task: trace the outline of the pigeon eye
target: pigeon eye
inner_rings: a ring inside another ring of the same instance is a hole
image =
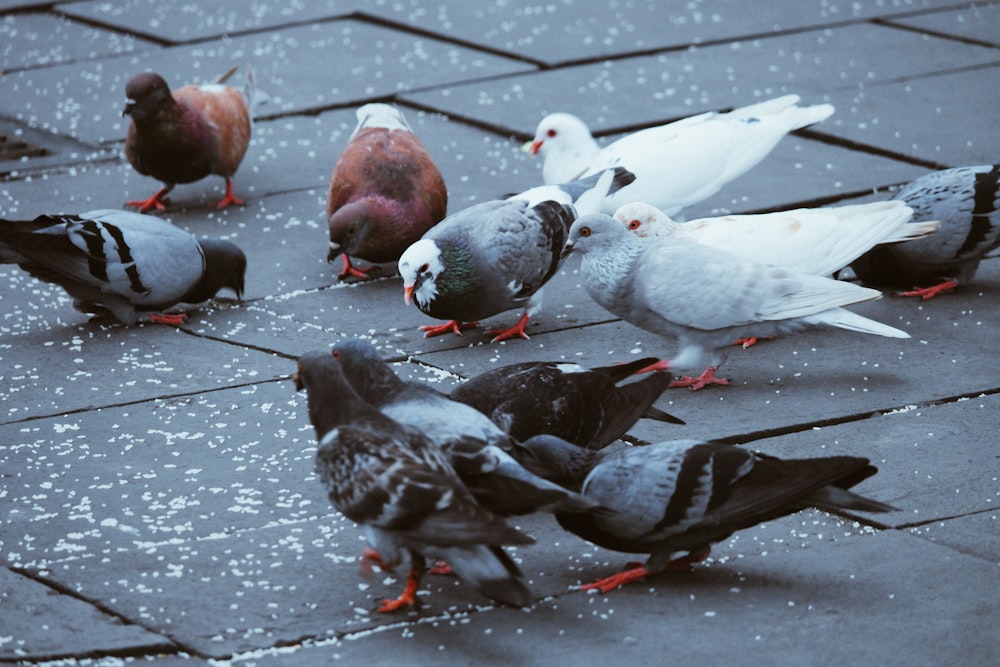
[[[422,273],[426,272],[429,268],[429,264],[427,263],[423,263],[425,264],[422,264],[418,271],[418,273]]]
[[[331,355],[332,353],[333,358],[338,359],[340,359],[340,355],[339,351],[335,350],[332,350]]]
[[[641,226],[641,224],[639,220],[633,219],[634,220],[630,220],[627,226],[629,230],[633,230],[633,231],[637,229]]]
[[[557,131],[554,129],[551,129],[547,130],[546,134],[549,138],[553,138],[557,135]]]
[[[582,237],[589,237],[591,234],[591,229],[588,227],[582,227],[579,231],[579,235]]]

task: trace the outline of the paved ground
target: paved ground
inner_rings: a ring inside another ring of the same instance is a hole
[[[354,123],[353,108],[368,100],[399,103],[441,166],[451,193],[451,210],[539,183],[540,167],[517,149],[549,110],[574,110],[603,135],[791,92],[838,107],[832,119],[785,140],[768,160],[688,216],[886,197],[885,189],[936,168],[995,162],[1000,154],[1000,3],[935,0],[775,0],[771,2],[470,2],[456,1],[259,3],[152,0],[48,2],[0,0],[0,133],[45,151],[0,163],[0,215],[9,219],[114,206],[151,194],[158,184],[135,174],[122,158],[124,83],[130,74],[151,67],[175,84],[212,78],[233,64],[252,63],[268,99],[259,109],[254,141],[235,183],[247,206],[211,213],[204,204],[221,196],[220,178],[177,188],[165,217],[198,234],[230,237],[251,259],[245,304],[220,300],[179,328],[98,326],[72,309],[66,295],[5,266],[0,274],[0,661],[65,665],[325,665],[339,659],[356,664],[585,664],[617,660],[632,664],[1000,664],[999,372],[995,333],[1000,327],[1000,258],[986,260],[974,285],[926,303],[888,298],[857,310],[910,331],[911,341],[815,331],[733,354],[726,368],[732,387],[669,391],[658,404],[689,422],[682,428],[642,422],[633,431],[641,438],[717,437],[779,455],[861,454],[881,467],[859,490],[904,509],[878,521],[807,512],[749,530],[718,546],[706,565],[601,596],[576,592],[573,586],[621,568],[629,557],[589,546],[540,516],[520,522],[539,543],[514,550],[538,600],[528,611],[496,608],[451,578],[430,578],[421,614],[386,617],[372,612],[376,599],[398,591],[400,580],[359,577],[360,533],[330,510],[312,473],[314,439],[302,396],[289,381],[296,355],[346,336],[370,336],[402,372],[447,386],[497,364],[529,359],[569,359],[591,364],[669,353],[661,341],[609,316],[585,296],[573,260],[560,272],[528,340],[491,345],[481,333],[424,340],[415,330],[429,319],[403,304],[400,281],[391,272],[360,284],[340,284],[325,259],[324,186]],[[486,323],[510,324],[518,314],[511,311]]]

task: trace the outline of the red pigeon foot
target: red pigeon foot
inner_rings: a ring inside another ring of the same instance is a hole
[[[454,575],[454,572],[450,566],[445,561],[437,561],[434,565],[428,568],[427,573],[429,574],[443,576]]]
[[[729,385],[730,381],[726,378],[719,378],[715,377],[716,367],[709,366],[701,375],[697,377],[683,376],[670,384],[670,388],[683,387],[690,387],[692,391],[698,390],[710,385]]]
[[[394,565],[385,562],[381,554],[373,548],[366,547],[363,552],[360,561],[361,570],[366,576],[372,574],[373,570],[373,566],[384,572],[392,572],[394,569]]]
[[[580,590],[600,589],[603,593],[607,593],[614,589],[632,582],[643,580],[647,575],[654,574],[641,564],[629,563],[630,569],[585,585],[580,586]],[[671,572],[687,570],[693,565],[704,561],[710,555],[710,547],[704,547],[692,551],[684,556],[669,561],[660,572]]]
[[[187,315],[183,313],[171,314],[159,313],[148,314],[148,320],[161,324],[173,325],[175,326],[183,324],[187,320]]]
[[[215,209],[222,209],[231,204],[240,205],[244,205],[244,201],[236,197],[233,193],[232,183],[230,179],[226,177],[226,192],[224,197],[215,204]]]
[[[451,332],[457,335],[461,336],[461,330],[474,328],[478,326],[478,322],[461,322],[457,320],[452,320],[440,325],[426,325],[419,327],[419,330],[424,332],[424,339]]]
[[[942,293],[955,289],[958,285],[957,281],[951,279],[930,287],[920,288],[915,287],[913,290],[898,292],[896,296],[905,297],[919,297],[926,301]]]
[[[132,200],[126,202],[126,206],[133,206],[138,207],[140,213],[145,213],[155,208],[157,210],[165,210],[165,204],[169,201],[165,195],[170,192],[173,186],[168,186],[160,189],[150,197],[144,200]]]
[[[402,594],[397,599],[387,599],[383,600],[383,604],[376,610],[380,613],[388,613],[393,612],[405,607],[411,610],[415,609],[418,605],[419,601],[416,596],[420,581],[420,572],[415,568],[411,568],[408,575],[406,586]]]
[[[765,337],[749,336],[751,337],[741,338],[737,339],[733,344],[735,346],[742,346],[743,349],[747,349],[757,344],[761,338],[766,339],[771,339],[774,337]]]
[[[338,274],[338,279],[343,279],[347,277],[351,277],[364,278],[368,277],[368,273],[374,268],[374,265],[364,268],[360,268],[353,266],[347,253],[340,256],[341,257],[343,265],[342,271]]]
[[[508,329],[503,329],[489,330],[487,334],[494,334],[494,338],[490,342],[494,343],[517,336],[527,340],[531,338],[523,331],[529,319],[529,315],[524,313],[516,324],[512,327]]]

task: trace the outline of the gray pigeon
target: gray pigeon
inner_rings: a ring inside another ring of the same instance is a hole
[[[841,307],[880,298],[880,292],[851,283],[807,274],[758,262],[688,240],[670,237],[640,238],[610,216],[600,214],[581,217],[572,226],[564,253],[576,252],[582,255],[581,274],[586,290],[597,303],[615,315],[643,329],[678,340],[680,350],[672,359],[659,363],[656,370],[704,368],[704,357],[709,356],[708,366],[698,378],[685,377],[673,385],[699,389],[709,384],[728,384],[728,380],[714,377],[717,370],[724,363],[733,340],[797,332],[810,327],[833,327],[897,338],[909,338],[907,333],[851,312]]]
[[[515,308],[524,308],[519,321],[510,329],[490,331],[495,342],[516,336],[527,338],[524,329],[530,317],[541,307],[541,288],[554,275],[560,264],[560,253],[570,226],[580,210],[598,210],[602,198],[631,180],[632,174],[621,168],[562,186],[541,186],[509,198],[484,202],[450,215],[426,232],[423,237],[402,253],[398,265],[404,284],[404,297],[407,304],[413,300],[421,311],[435,318],[448,320],[445,324],[421,327],[427,337],[474,327],[476,321]]]
[[[339,362],[345,378],[362,399],[399,423],[418,429],[448,456],[459,476],[478,502],[493,512],[504,516],[519,515],[539,511],[587,512],[598,509],[596,504],[528,472],[507,453],[515,447],[511,437],[475,408],[452,400],[426,384],[400,379],[370,342],[362,339],[346,339],[333,345],[331,356]]]
[[[406,590],[397,599],[384,601],[379,612],[388,612],[417,606],[416,592],[428,558],[445,560],[459,578],[473,585],[486,596],[501,603],[521,607],[531,604],[531,595],[517,566],[500,546],[530,544],[534,541],[476,502],[451,465],[446,455],[418,430],[401,425],[365,402],[352,388],[343,375],[339,364],[328,352],[311,352],[300,357],[295,380],[297,389],[307,389],[310,419],[317,433],[316,470],[333,506],[349,519],[366,527],[369,546],[362,562],[390,570],[400,563],[405,552],[411,560]]]
[[[140,318],[139,312],[159,311],[180,303],[196,304],[211,299],[221,288],[231,288],[241,299],[247,262],[243,252],[231,242],[215,239],[200,239],[156,217],[121,210],[97,210],[76,215],[42,215],[31,221],[0,221],[0,263],[14,263],[39,280],[60,285],[74,298],[74,307],[81,312],[113,316],[126,325],[134,325]],[[185,316],[152,313],[146,319],[178,325]]]
[[[831,511],[890,512],[897,508],[846,491],[878,471],[866,458],[839,456],[805,459],[781,459],[752,452],[740,447],[692,440],[683,440],[597,451],[582,449],[553,436],[543,435],[524,441],[520,458],[529,469],[595,500],[610,511],[597,516],[557,515],[558,523],[568,531],[599,546],[621,552],[650,554],[646,563],[581,587],[606,591],[659,572],[683,569],[708,557],[712,544],[725,539],[736,531],[810,507]]]
[[[599,449],[620,438],[642,417],[683,425],[682,420],[654,407],[654,403],[671,382],[670,377],[662,373],[650,373],[644,379],[618,386],[620,382],[658,362],[657,358],[643,358],[626,363],[590,369],[568,362],[525,362],[502,366],[473,377],[453,390],[449,397],[478,409],[518,441],[540,434],[555,435],[585,448]]]
[[[866,284],[905,289],[899,296],[919,296],[925,300],[941,293],[969,283],[973,278],[983,257],[1000,246],[1000,165],[983,165],[955,168],[931,173],[916,179],[900,190],[894,198],[906,202],[914,211],[914,220],[939,220],[940,224],[938,231],[927,237],[892,246],[877,246],[851,264],[852,271]]]

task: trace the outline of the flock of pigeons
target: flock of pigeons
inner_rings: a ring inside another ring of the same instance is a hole
[[[895,508],[848,491],[877,470],[864,458],[840,456],[787,461],[720,444],[681,440],[638,446],[614,444],[641,417],[684,423],[652,405],[667,387],[727,384],[716,375],[733,343],[823,326],[904,339],[908,334],[845,308],[881,296],[880,291],[835,277],[848,266],[864,282],[927,298],[971,281],[982,257],[1000,245],[1000,165],[970,166],[931,173],[908,184],[892,201],[678,222],[670,217],[709,196],[759,162],[788,133],[830,117],[832,105],[801,106],[792,94],[725,113],[710,112],[634,133],[601,148],[580,119],[560,112],[543,118],[527,150],[542,157],[544,185],[447,214],[447,188],[434,162],[397,108],[376,102],[357,109],[358,124],[333,170],[327,204],[330,261],[342,259],[341,277],[365,277],[374,264],[396,262],[407,301],[443,324],[423,327],[427,336],[460,331],[512,308],[523,312],[513,327],[491,332],[497,341],[520,336],[540,305],[543,288],[571,252],[581,255],[581,280],[592,298],[615,316],[676,342],[675,356],[589,370],[567,363],[530,362],[503,367],[471,379],[447,396],[424,384],[400,379],[367,341],[349,340],[300,357],[294,381],[308,392],[309,415],[319,441],[315,466],[334,507],[368,531],[363,565],[391,569],[408,557],[411,568],[405,590],[379,610],[414,608],[422,574],[449,570],[496,602],[523,607],[533,601],[521,571],[503,547],[534,542],[507,518],[539,511],[551,513],[566,530],[608,549],[649,555],[646,563],[582,587],[606,591],[656,572],[682,568],[707,557],[711,545],[741,529],[809,507],[882,513]],[[240,89],[224,85],[232,70],[211,84],[173,90],[156,73],[140,73],[128,81],[126,156],[135,169],[164,183],[149,199],[127,202],[138,209],[40,216],[30,221],[0,221],[0,259],[67,290],[78,310],[131,325],[143,319],[178,324],[185,316],[162,312],[180,303],[200,303],[228,287],[241,299],[248,260],[236,245],[219,239],[199,239],[146,212],[164,209],[174,186],[218,174],[227,184],[219,207],[240,203],[231,184],[251,137],[254,78],[250,68]],[[701,371],[674,381],[673,371]],[[638,372],[644,379],[620,384]]]

